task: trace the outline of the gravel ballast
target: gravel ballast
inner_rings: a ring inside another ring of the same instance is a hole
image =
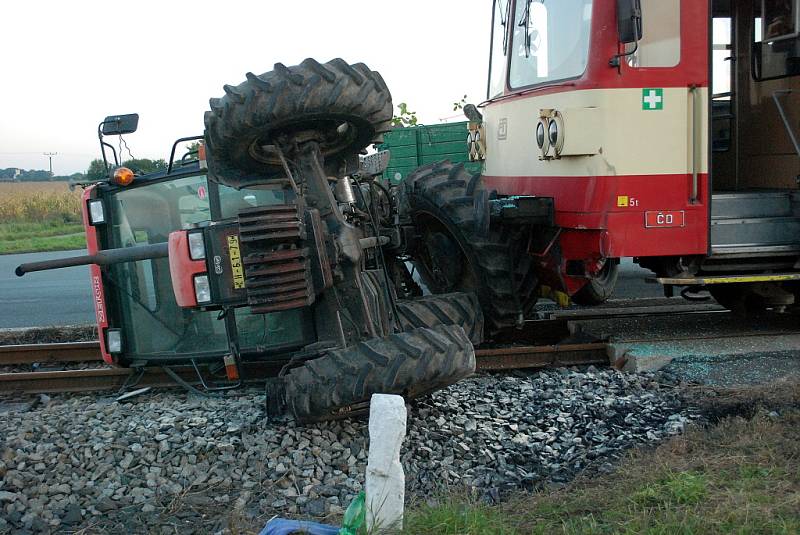
[[[88,527],[88,532],[217,532],[226,529],[257,529],[274,515],[321,518],[338,516],[362,487],[368,447],[367,421],[349,420],[299,427],[292,421],[266,421],[263,414],[264,395],[250,388],[217,398],[202,398],[179,391],[151,392],[119,404],[112,396],[44,396],[35,403],[1,403],[0,414],[0,532],[72,531]],[[408,433],[402,455],[409,499],[430,499],[447,490],[467,489],[487,501],[498,501],[511,492],[563,484],[581,472],[612,471],[614,461],[631,446],[657,442],[681,431],[694,416],[682,403],[678,387],[663,374],[629,374],[590,368],[584,371],[565,369],[474,377],[409,405]]]

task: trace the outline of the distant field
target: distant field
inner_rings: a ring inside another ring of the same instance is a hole
[[[81,190],[70,191],[67,184],[63,182],[40,182],[14,183],[0,182],[0,254],[63,250],[81,248],[85,246],[81,216]]]

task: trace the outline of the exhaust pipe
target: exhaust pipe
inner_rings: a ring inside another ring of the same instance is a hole
[[[168,242],[153,244],[122,248],[104,250],[92,255],[87,255],[22,264],[16,268],[15,274],[20,277],[26,273],[92,264],[103,266],[127,262],[168,257]]]

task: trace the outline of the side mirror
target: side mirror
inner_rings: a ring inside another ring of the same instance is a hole
[[[108,116],[101,124],[101,131],[104,136],[113,135],[121,135],[136,132],[139,118],[138,114],[129,114],[125,115]]]
[[[617,0],[618,40],[624,44],[638,42],[642,37],[642,19],[641,0]]]

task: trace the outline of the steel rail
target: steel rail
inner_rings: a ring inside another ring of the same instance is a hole
[[[13,345],[0,346],[0,365],[15,365],[39,363],[72,362],[83,362],[100,361],[99,343],[95,341],[87,342],[59,343]]]
[[[523,346],[476,350],[477,370],[482,371],[493,371],[590,364],[610,364],[605,343]],[[128,368],[101,367],[78,370],[16,372],[0,373],[0,392],[43,393],[68,392],[83,392],[121,389],[134,371]],[[168,387],[177,385],[161,368],[148,367],[136,386]],[[244,378],[253,381],[262,380],[277,369],[275,364],[263,363],[245,363]],[[197,376],[191,368],[182,366],[172,368],[186,381],[194,384],[198,383]],[[88,356],[89,345],[85,344],[80,346],[84,356]],[[51,351],[41,351],[42,355],[55,356]],[[75,354],[69,359],[77,359],[78,349],[74,348]],[[99,361],[99,353],[94,353],[93,361]],[[31,352],[19,354],[26,357],[37,353]],[[14,354],[6,351],[5,356]],[[13,363],[19,363],[19,358]]]
[[[591,364],[610,364],[608,349],[607,343],[585,343],[583,344],[565,344],[557,345],[506,347],[491,349],[476,349],[476,368],[480,371],[496,371],[516,369],[569,366]]]
[[[131,377],[137,373],[135,369],[116,367],[105,367],[76,370],[0,373],[0,392],[31,393],[91,392],[96,391],[118,390],[127,384]],[[146,367],[141,378],[133,384],[128,385],[133,388],[150,387],[178,387],[177,383],[160,367]],[[247,363],[243,375],[251,381],[262,380],[272,372],[273,376],[281,368],[271,363]],[[198,378],[194,370],[189,366],[172,367],[181,378],[192,384],[199,384]]]

